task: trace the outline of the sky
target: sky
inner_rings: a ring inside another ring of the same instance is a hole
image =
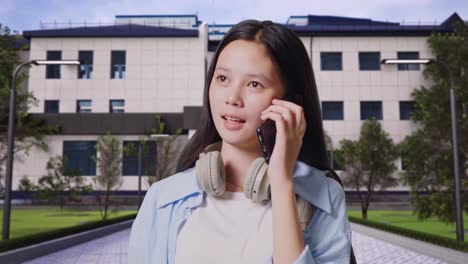
[[[456,11],[464,20],[468,20],[468,3],[464,0],[350,0],[346,1],[322,0],[232,0],[130,0],[0,0],[0,23],[20,32],[26,30],[41,29],[41,23],[70,23],[113,23],[115,15],[148,15],[171,14],[197,14],[199,20],[213,24],[234,24],[245,19],[271,20],[275,22],[284,23],[292,15],[324,15],[366,18],[383,21],[430,24],[439,24]]]

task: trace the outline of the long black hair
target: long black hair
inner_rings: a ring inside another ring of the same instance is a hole
[[[211,114],[209,99],[209,93],[210,85],[217,63],[220,54],[227,45],[236,40],[243,40],[256,42],[263,45],[280,73],[283,86],[287,95],[299,95],[302,100],[302,105],[307,125],[298,159],[307,164],[321,170],[326,170],[330,168],[326,151],[319,99],[312,66],[306,50],[302,42],[294,32],[286,27],[269,21],[245,20],[232,27],[226,34],[217,48],[210,65],[205,86],[200,129],[195,133],[187,143],[178,158],[177,172],[183,171],[194,166],[197,159],[206,146],[222,140],[215,127]]]

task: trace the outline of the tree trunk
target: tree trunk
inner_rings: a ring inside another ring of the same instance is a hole
[[[364,206],[362,206],[361,210],[362,208],[362,218],[363,220],[367,220],[367,214],[368,208]]]
[[[107,190],[106,193],[104,209],[104,220],[106,220],[108,215],[109,199],[109,190]]]

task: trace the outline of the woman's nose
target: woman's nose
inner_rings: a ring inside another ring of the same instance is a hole
[[[239,89],[235,88],[233,88],[231,92],[226,94],[226,104],[229,104],[237,106],[242,106],[242,100],[241,98]]]

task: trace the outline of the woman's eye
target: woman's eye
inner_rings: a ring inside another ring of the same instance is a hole
[[[225,82],[227,78],[225,77],[227,76],[222,75],[218,75],[217,78],[219,81],[224,82]]]
[[[264,86],[263,85],[256,81],[252,81],[250,84],[253,86],[251,87],[257,88],[262,87],[260,86]]]

